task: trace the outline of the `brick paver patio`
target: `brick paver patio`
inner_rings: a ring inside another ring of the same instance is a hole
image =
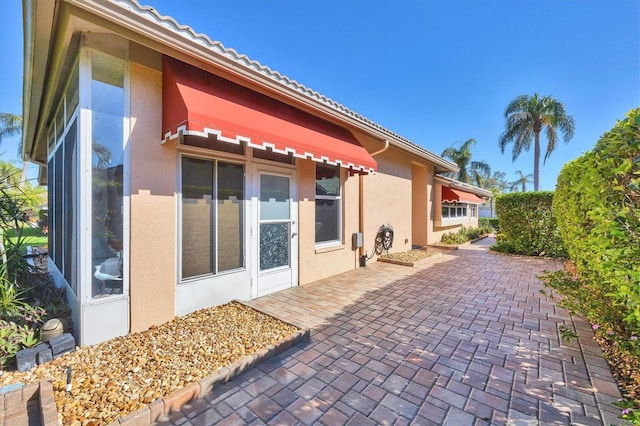
[[[574,318],[539,292],[542,283],[535,277],[543,271],[562,267],[560,261],[502,256],[487,253],[489,239],[467,247],[442,255],[417,268],[378,263],[334,277],[255,300],[250,304],[280,318],[312,328],[310,341],[289,350],[189,404],[160,424],[189,425],[234,424],[346,424],[547,425],[588,425],[619,424],[619,409],[611,404],[621,397],[588,323],[580,318]],[[570,344],[562,341],[557,328],[562,325],[575,330],[581,336]]]

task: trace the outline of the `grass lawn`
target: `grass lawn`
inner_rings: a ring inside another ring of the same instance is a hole
[[[44,246],[48,244],[48,236],[43,234],[42,233],[40,228],[34,228],[26,227],[22,229],[22,235],[21,237],[23,246]],[[13,244],[17,243],[18,239],[16,231],[12,229],[8,229],[5,234],[5,238],[9,239]]]

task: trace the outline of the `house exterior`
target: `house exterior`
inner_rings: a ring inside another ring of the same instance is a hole
[[[73,314],[76,339],[82,344],[92,344],[169,321],[176,316],[235,299],[248,300],[360,267],[361,256],[376,255],[376,236],[382,224],[393,227],[393,252],[437,242],[443,233],[477,225],[477,206],[491,193],[438,175],[458,171],[453,164],[339,104],[133,0],[28,0],[24,2],[25,50],[23,158],[41,165],[41,180],[49,187],[49,269],[57,284],[66,288]]]

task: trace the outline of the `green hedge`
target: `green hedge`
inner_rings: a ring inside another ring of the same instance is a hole
[[[627,118],[601,137],[594,149],[565,165],[559,175],[553,208],[558,212],[558,223],[570,257],[576,264],[578,272],[583,280],[600,286],[603,294],[610,298],[609,302],[619,307],[621,318],[640,327],[640,108],[631,111]]]
[[[566,257],[566,251],[562,242],[555,218],[552,205],[553,197],[553,191],[539,191],[535,192],[514,193],[501,195],[496,198],[496,211],[498,216],[500,233],[497,238],[497,242],[492,248],[497,251],[526,255],[540,255],[556,257]]]
[[[478,223],[479,227],[484,228],[493,228],[494,231],[499,231],[499,225],[498,218],[488,218],[484,217],[478,219]]]

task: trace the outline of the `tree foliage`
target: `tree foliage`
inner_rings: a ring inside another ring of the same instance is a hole
[[[485,161],[472,161],[471,147],[476,145],[475,139],[469,139],[463,143],[457,142],[461,144],[460,148],[455,148],[455,144],[443,151],[442,156],[456,163],[459,168],[459,172],[455,178],[460,181],[471,184],[471,183],[478,182],[482,177],[490,174],[490,167]]]
[[[0,142],[6,137],[10,137],[19,135],[22,129],[22,120],[21,116],[15,114],[9,113],[0,113]]]
[[[525,175],[521,170],[517,170],[515,173],[520,175],[517,179],[511,182],[509,187],[511,192],[518,190],[519,186],[521,188],[521,192],[526,192],[527,183],[531,183],[532,174]]]
[[[532,192],[505,194],[498,197],[496,201],[496,210],[498,214],[500,233],[497,237],[497,242],[492,248],[497,251],[525,255],[561,257],[567,256],[560,235],[552,205],[553,191]]]
[[[538,192],[539,186],[540,134],[544,129],[547,141],[547,146],[544,161],[548,158],[555,148],[558,141],[558,132],[562,134],[563,139],[566,143],[573,138],[575,127],[574,118],[566,113],[564,106],[561,102],[549,96],[540,97],[536,92],[533,96],[525,95],[518,96],[509,103],[504,112],[505,122],[505,130],[501,135],[499,141],[500,150],[504,153],[506,146],[513,142],[512,155],[512,160],[515,161],[523,151],[529,151],[533,142],[534,146],[534,190]]]
[[[583,280],[599,286],[604,294],[615,304],[624,319],[640,328],[640,108],[630,111],[626,120],[618,122],[614,128],[601,137],[593,150],[588,152],[564,166],[558,178],[554,207],[558,212],[558,223],[570,257],[575,263],[579,274]]]

